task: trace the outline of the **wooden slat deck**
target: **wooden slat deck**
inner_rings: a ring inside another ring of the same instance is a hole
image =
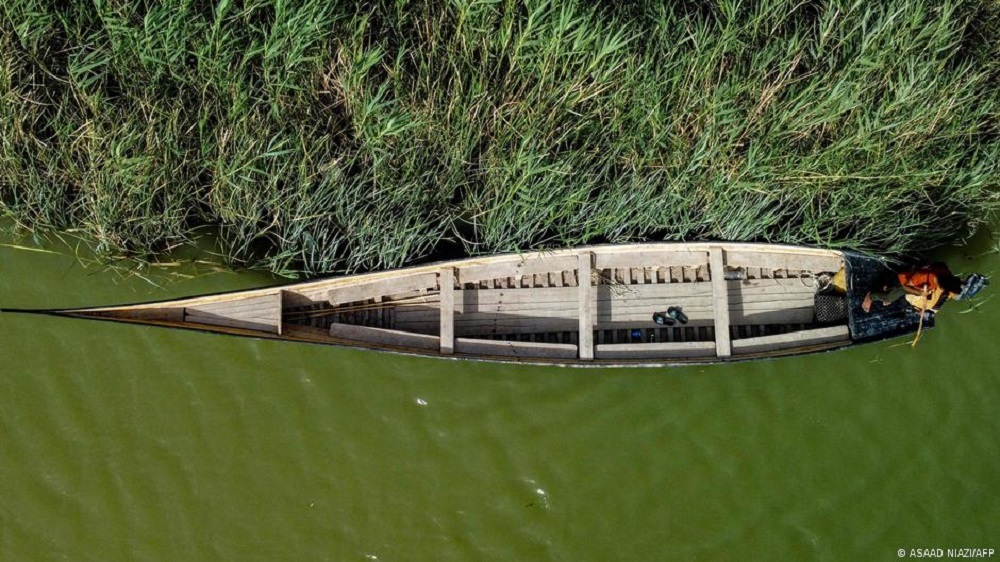
[[[546,288],[508,290],[502,289],[456,290],[454,327],[459,336],[524,333],[578,330],[579,300],[577,287],[550,287]],[[595,329],[630,328],[653,328],[652,312],[665,310],[670,306],[681,306],[687,316],[691,327],[715,325],[714,299],[711,282],[694,282],[621,286],[602,285],[595,287],[593,318]],[[753,281],[726,281],[731,325],[799,323],[812,322],[814,288],[798,279],[762,279]],[[439,313],[435,305],[396,308],[394,328],[422,333],[438,333]]]

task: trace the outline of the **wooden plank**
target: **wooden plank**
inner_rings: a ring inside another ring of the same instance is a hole
[[[780,269],[795,269],[816,272],[835,272],[839,270],[843,262],[840,256],[833,255],[827,256],[798,254],[790,252],[777,252],[732,250],[726,252],[726,265],[733,267],[744,267],[761,268],[773,270]]]
[[[440,338],[435,336],[362,326],[335,323],[330,325],[329,332],[330,336],[338,339],[381,346],[438,351],[440,350]]]
[[[798,278],[784,279],[767,278],[769,279],[745,280],[734,280],[726,281],[726,285],[730,294],[739,293],[779,293],[783,294],[798,293],[803,293],[814,294],[817,288],[807,279]]]
[[[158,308],[140,309],[130,309],[119,311],[105,311],[88,313],[98,317],[121,318],[135,320],[143,320],[171,322],[182,322],[184,319],[184,307],[178,307],[170,308],[156,307]]]
[[[845,325],[796,331],[777,335],[752,337],[733,341],[733,353],[738,354],[763,353],[799,347],[806,347],[814,345],[837,342],[850,343],[849,328]]]
[[[232,314],[236,315],[241,314],[252,314],[261,311],[271,311],[273,307],[274,295],[266,295],[240,300],[189,306],[188,308],[224,315]]]
[[[729,310],[729,325],[738,326],[760,324],[809,324],[815,320],[815,310],[811,305],[807,307],[787,308],[776,310]]]
[[[690,342],[663,342],[641,343],[609,344],[597,345],[595,349],[595,355],[597,359],[661,359],[699,357],[714,357],[716,353],[716,344],[712,341],[701,342],[697,341]]]
[[[576,332],[579,327],[579,322],[574,311],[571,316],[559,318],[547,317],[539,317],[527,318],[515,315],[499,316],[495,315],[489,316],[485,314],[471,318],[465,318],[461,315],[456,316],[455,331],[455,337],[489,335],[547,333],[553,332],[570,331]],[[397,318],[395,325],[397,329],[419,333],[436,335],[440,325],[436,319],[432,321],[422,320],[401,320]]]
[[[462,284],[503,277],[513,277],[530,276],[541,273],[558,272],[575,269],[577,260],[576,256],[572,254],[560,255],[551,255],[543,254],[523,257],[514,256],[508,260],[490,263],[461,266],[457,268],[458,280]]]
[[[578,287],[549,287],[526,289],[491,289],[457,290],[456,305],[458,311],[473,311],[484,306],[501,304],[510,305],[519,303],[528,306],[535,306],[547,303],[576,303],[578,299]],[[692,283],[634,285],[626,287],[603,284],[592,289],[598,300],[620,300],[624,301],[650,299],[655,300],[679,300],[694,297],[709,297],[713,294],[711,282],[694,282]],[[734,286],[730,292],[753,294],[767,291],[767,288],[748,287],[742,288]]]
[[[222,317],[213,315],[195,314],[185,314],[183,322],[188,323],[237,328],[276,334],[278,330],[276,323],[268,321],[253,319],[238,319],[227,317]]]
[[[469,338],[456,338],[455,343],[455,352],[465,355],[560,359],[575,359],[577,355],[577,346],[570,344],[513,341],[505,340],[492,340]]]
[[[283,299],[283,306],[287,308],[292,307],[302,307],[311,305],[315,302],[310,297],[298,291],[291,289],[283,289],[284,294]]]
[[[716,353],[718,357],[729,357],[731,353],[731,344],[729,330],[730,322],[729,295],[724,277],[724,260],[722,248],[712,247],[710,251],[710,275],[712,279],[715,323],[716,345]]]
[[[710,282],[710,273],[707,263],[706,265],[698,266],[696,270],[696,280],[702,282]]]
[[[439,272],[439,316],[440,354],[445,355],[452,355],[454,351],[454,328],[455,306],[455,294],[454,285],[455,281],[454,268],[446,267]]]
[[[591,280],[593,254],[589,252],[581,252],[578,256],[578,276],[579,280],[578,295],[579,343],[579,359],[584,360],[593,360],[594,354],[593,332],[594,328],[594,311],[593,298],[594,292]]]
[[[286,291],[282,290],[278,290],[277,295],[276,303],[277,323],[277,335],[283,335],[283,323],[284,300]]]
[[[224,301],[201,304],[194,303],[186,307],[190,310],[197,310],[210,313],[223,315],[228,314],[252,313],[256,310],[269,311],[273,311],[277,295],[277,291],[273,293],[251,297],[238,298]]]
[[[328,299],[330,304],[335,306],[341,304],[361,301],[382,296],[396,295],[402,293],[424,289],[433,289],[437,287],[437,273],[422,273],[379,279],[358,284],[338,287],[328,290]]]
[[[281,333],[282,291],[278,290],[271,293],[234,300],[196,304],[184,308],[184,321],[195,323],[260,331],[277,334]]]
[[[640,268],[662,266],[695,266],[707,263],[708,259],[706,252],[679,250],[662,248],[645,250],[617,252],[613,251],[595,253],[594,268],[598,269],[619,268]]]

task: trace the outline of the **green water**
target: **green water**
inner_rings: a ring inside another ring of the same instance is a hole
[[[0,317],[0,560],[130,561],[135,560],[343,561],[458,560],[896,560],[898,548],[1000,547],[1000,347],[999,298],[966,315],[963,303],[951,304],[915,350],[894,341],[809,357],[715,367],[620,370],[579,370],[454,362],[97,322],[8,314]],[[275,280],[256,274],[217,274],[169,283],[163,288],[96,268],[84,269],[71,257],[0,247],[0,305],[7,307],[67,307],[155,299],[265,285]],[[956,272],[1000,270],[997,255],[966,258],[989,249],[986,239],[946,254]]]

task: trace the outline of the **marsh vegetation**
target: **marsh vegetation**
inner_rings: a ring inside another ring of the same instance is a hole
[[[490,0],[337,2],[322,0],[68,0],[5,0],[0,9],[0,210],[34,232],[71,230],[85,234],[103,255],[148,257],[185,243],[200,231],[212,231],[231,264],[304,274],[391,268],[423,259],[438,251],[477,254],[608,241],[657,240],[755,240],[853,248],[891,254],[916,251],[971,233],[1000,207],[997,170],[1000,153],[1000,16],[997,2],[733,0],[600,3]]]

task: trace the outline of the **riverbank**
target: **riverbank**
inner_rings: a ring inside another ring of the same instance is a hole
[[[739,7],[737,2],[595,9],[580,2],[516,4],[422,2],[397,10],[395,2],[334,5],[318,0],[204,5],[187,0],[114,4],[71,1],[57,9],[15,0],[0,5],[0,199],[2,211],[30,231],[74,229],[92,239],[100,255],[150,258],[209,231],[229,264],[308,274],[398,267],[436,253],[477,254],[608,241],[705,239],[754,240],[852,248],[894,255],[928,248],[970,234],[999,209],[997,167],[1000,158],[999,20],[997,3],[902,0],[842,7],[775,1]]]

